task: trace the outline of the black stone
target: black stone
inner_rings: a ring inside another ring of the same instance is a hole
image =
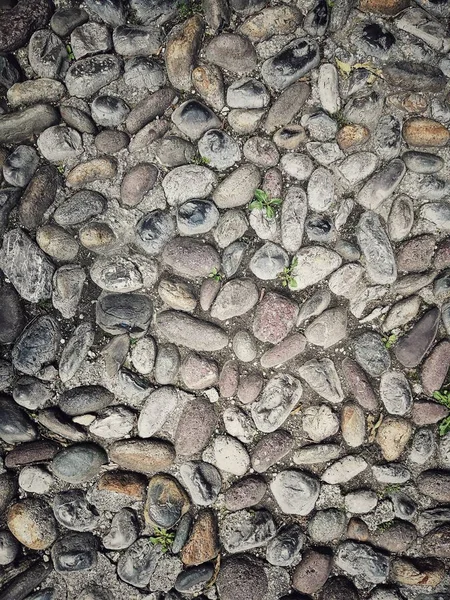
[[[166,212],[158,209],[143,216],[136,225],[136,243],[139,248],[149,255],[155,255],[159,254],[170,239],[175,236],[175,225],[172,217]]]
[[[52,29],[59,37],[64,38],[68,36],[75,28],[87,22],[89,18],[88,14],[82,9],[74,7],[72,8],[60,9],[56,11],[51,20],[50,25]]]
[[[87,7],[91,10],[102,20],[106,23],[114,27],[124,24],[126,21],[126,11],[122,0],[86,0]]]
[[[39,561],[33,563],[30,567],[20,573],[4,586],[0,592],[0,600],[23,600],[38,586],[49,576],[52,571],[51,566],[47,563]]]
[[[0,90],[3,92],[11,87],[22,79],[22,73],[19,65],[16,59],[13,55],[6,55],[4,56],[0,56]]]
[[[114,400],[114,395],[104,387],[99,385],[90,385],[86,386],[81,386],[73,388],[64,392],[60,398],[59,405],[63,412],[71,416],[81,415],[92,412],[95,413],[111,405]]]
[[[11,188],[4,188],[0,190],[0,235],[4,234],[8,226],[9,216],[13,208],[18,204],[21,194],[21,190],[17,188],[9,187]]]
[[[214,574],[214,565],[211,563],[206,563],[201,565],[188,568],[181,572],[176,579],[174,587],[179,592],[190,594],[198,594],[212,578]]]
[[[25,319],[23,310],[21,304],[20,298],[16,291],[12,287],[5,285],[0,290],[0,344],[9,344],[14,342],[22,330],[25,324]]]
[[[34,31],[44,26],[50,18],[53,9],[51,0],[19,0],[10,8],[0,8],[0,53],[5,53],[12,52],[25,45]]]
[[[62,573],[68,573],[91,569],[96,566],[97,560],[97,545],[96,538],[90,533],[80,533],[70,534],[56,541],[53,546],[51,552],[54,567],[57,572]]]
[[[37,430],[35,425],[28,416],[27,413],[16,404],[13,399],[5,395],[0,395],[0,438],[7,443],[13,443],[33,441],[37,435]]]
[[[122,293],[103,294],[97,301],[96,310],[96,317],[97,323],[103,330],[112,335],[117,335],[123,333],[128,333],[134,337],[143,336],[146,332],[150,323],[153,311],[152,303],[150,299],[147,295],[142,294]]]
[[[74,489],[56,494],[53,501],[53,510],[56,520],[62,525],[68,529],[80,532],[89,531],[95,528],[98,520],[97,514],[93,506],[89,505],[87,501],[85,492],[80,489]]]
[[[15,368],[20,371],[28,375],[35,375],[45,365],[52,362],[55,359],[59,344],[60,335],[58,326],[55,320],[47,314],[37,318],[28,324],[16,342],[12,352],[12,361]]]
[[[370,46],[375,49],[384,51],[388,51],[392,47],[395,42],[395,38],[393,34],[376,23],[370,23],[365,25],[363,29],[362,36],[363,40]]]

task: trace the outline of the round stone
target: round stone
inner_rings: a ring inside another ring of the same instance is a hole
[[[266,574],[262,566],[253,561],[247,556],[232,557],[225,558],[225,560],[221,567],[217,580],[217,586],[221,600],[260,600],[266,593],[268,589],[268,582]]]
[[[56,521],[50,508],[47,503],[42,500],[30,497],[19,501],[10,506],[7,515],[7,523],[10,530],[17,540],[26,547],[35,550],[43,550],[51,546],[56,539],[57,535]]]
[[[84,490],[78,489],[74,489],[56,494],[53,501],[53,510],[56,520],[62,525],[68,529],[76,531],[88,531],[94,529],[98,522],[98,516],[94,508],[88,504]]]
[[[52,462],[52,470],[55,476],[64,481],[76,484],[83,483],[92,479],[98,472],[101,466],[109,461],[106,453],[102,447],[92,443],[82,443],[66,447],[60,451],[54,458]]]
[[[156,475],[150,480],[147,493],[146,512],[150,520],[159,526],[168,529],[172,528],[189,509],[189,500],[187,495],[177,480],[170,476],[166,475]]]
[[[21,469],[18,480],[20,488],[27,492],[37,494],[47,494],[50,490],[54,481],[51,475],[44,467],[36,465],[29,465]]]
[[[17,555],[19,551],[20,547],[17,541],[14,537],[9,531],[5,530],[0,530],[0,565],[7,565],[13,562]]]
[[[136,233],[135,242],[139,249],[151,256],[158,255],[162,250],[169,240],[175,236],[175,224],[173,219],[170,214],[159,209],[151,212],[143,216],[136,225]]]
[[[198,149],[200,154],[206,161],[208,165],[219,170],[224,170],[232,166],[241,159],[241,154],[239,145],[231,136],[219,129],[209,129],[198,142]]]
[[[194,235],[206,233],[212,229],[217,223],[219,219],[219,211],[213,203],[207,200],[193,199],[180,205],[177,210],[177,226],[181,234],[186,235]]]
[[[319,495],[320,487],[320,483],[314,476],[302,471],[292,469],[283,471],[277,474],[270,486],[272,492],[281,510],[287,514],[307,515],[313,510]]]

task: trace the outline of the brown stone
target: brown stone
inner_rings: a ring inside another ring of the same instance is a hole
[[[165,54],[165,58],[167,73],[171,84],[176,88],[185,91],[189,91],[191,87],[191,70],[200,46],[203,29],[203,18],[199,15],[195,15],[180,25],[173,28],[168,37]]]
[[[195,89],[201,97],[217,111],[221,111],[225,104],[224,86],[223,81],[222,74],[219,68],[211,64],[203,64],[196,67],[192,72],[192,82]]]
[[[398,14],[401,11],[407,8],[410,4],[410,0],[360,0],[359,4],[359,8],[363,11],[372,12],[389,16]]]
[[[294,6],[290,6],[282,3],[281,5],[267,8],[256,14],[251,16],[240,26],[239,31],[253,42],[261,42],[268,39],[274,35],[281,35],[288,34],[294,31],[301,19],[301,12]]]
[[[428,555],[443,558],[450,558],[450,524],[444,524],[428,533],[423,540],[423,549]]]
[[[336,135],[336,141],[342,150],[346,150],[363,144],[369,140],[370,136],[370,132],[368,128],[362,125],[354,124],[349,124],[341,128]]]
[[[402,133],[404,139],[406,143],[412,146],[429,147],[441,147],[446,145],[450,138],[450,134],[446,127],[440,123],[432,119],[420,117],[412,118],[404,123]]]
[[[219,389],[221,397],[227,398],[231,397],[235,395],[238,387],[239,381],[239,370],[237,361],[229,360],[224,364],[220,374],[219,381]]]
[[[10,506],[7,515],[7,524],[12,534],[26,547],[35,550],[43,550],[51,546],[57,537],[57,530],[56,521],[50,506],[41,499],[31,498],[26,498]]]
[[[117,173],[117,165],[114,159],[107,157],[100,157],[77,165],[68,173],[66,180],[66,185],[69,187],[80,187],[88,183],[99,180],[106,180],[114,178]]]
[[[450,471],[446,470],[429,470],[421,473],[417,480],[417,487],[421,493],[438,502],[443,503],[450,503]]]
[[[332,557],[327,554],[313,550],[308,550],[303,556],[293,575],[292,584],[295,589],[303,593],[309,594],[313,594],[323,587],[331,571],[332,565]]]
[[[435,587],[440,583],[445,575],[445,567],[442,562],[431,558],[423,560],[408,559],[404,558],[398,558],[393,561],[391,569],[391,576],[392,580],[403,585],[409,585]]]
[[[412,428],[411,424],[408,420],[399,418],[387,417],[383,421],[377,431],[376,441],[380,447],[384,458],[388,461],[394,461],[398,459],[407,445],[412,433]]]
[[[386,529],[375,532],[371,539],[372,544],[393,553],[400,554],[405,552],[415,543],[417,536],[416,528],[412,524],[405,521],[396,520]]]
[[[447,417],[450,411],[443,405],[432,401],[429,402],[425,401],[418,401],[414,403],[412,411],[412,420],[415,424],[420,426],[434,424]]]
[[[103,491],[116,493],[141,501],[144,499],[147,482],[145,478],[137,473],[116,470],[104,473],[100,478],[97,484],[97,488]]]
[[[450,342],[447,340],[443,340],[434,347],[433,350],[424,362],[421,375],[422,383],[424,391],[427,395],[432,395],[434,391],[441,389],[441,388],[445,381],[450,367]]]
[[[356,517],[352,517],[349,521],[347,527],[347,537],[358,541],[365,542],[369,539],[370,535],[369,529],[366,523],[360,518]]]
[[[157,439],[131,439],[115,442],[110,449],[110,459],[122,468],[144,473],[152,473],[171,466],[175,458],[175,451],[173,445],[169,442]]]
[[[61,448],[60,445],[55,442],[48,440],[39,440],[36,441],[20,444],[7,454],[5,458],[5,466],[8,468],[13,468],[25,465],[50,461]]]
[[[410,93],[390,96],[386,99],[388,103],[395,108],[397,108],[413,114],[422,113],[426,111],[428,107],[428,103],[425,97],[417,93],[412,92]]]
[[[435,244],[435,240],[434,236],[428,235],[422,235],[408,240],[401,245],[397,254],[397,267],[400,272],[420,272],[428,269],[431,265]]]
[[[217,523],[214,514],[211,510],[203,510],[199,515],[193,527],[188,540],[181,553],[182,562],[187,566],[199,565],[215,558],[219,551],[219,546],[217,530]]]
[[[349,403],[344,406],[341,412],[341,428],[344,441],[351,447],[360,447],[364,442],[365,434],[366,430],[365,425],[365,419],[364,412],[360,406],[355,403]]]

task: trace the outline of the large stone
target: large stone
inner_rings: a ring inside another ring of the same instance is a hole
[[[193,350],[202,351],[214,351],[219,350],[226,346],[228,341],[228,337],[224,330],[214,324],[204,321],[181,312],[173,311],[165,311],[157,314],[156,327],[160,334],[164,336],[168,341],[182,345]]]
[[[357,202],[368,210],[376,210],[382,202],[389,198],[401,182],[405,174],[406,170],[404,162],[399,159],[394,159],[378,172],[365,184],[356,197]]]
[[[299,375],[303,378],[314,391],[326,400],[334,404],[342,402],[344,395],[339,377],[333,362],[327,358],[321,359],[312,359],[302,365],[298,370]]]
[[[366,270],[370,279],[377,284],[391,284],[397,279],[397,269],[394,254],[390,242],[378,216],[374,213],[370,212],[366,212],[361,217],[357,227],[357,239],[365,259]]]
[[[0,143],[5,144],[15,144],[27,141],[35,135],[37,135],[49,127],[58,123],[59,119],[57,112],[52,106],[45,104],[37,104],[31,107],[27,108],[17,112],[2,114],[0,117]]]
[[[121,580],[137,588],[146,588],[161,556],[161,551],[158,545],[153,544],[150,537],[142,537],[137,540],[121,555],[117,565],[117,573]]]
[[[403,60],[385,65],[383,69],[383,75],[390,85],[411,91],[424,92],[438,92],[442,91],[446,84],[446,79],[442,71],[437,67],[425,63],[415,62],[409,62],[406,60]]]
[[[325,311],[309,324],[305,330],[305,337],[310,343],[327,348],[333,346],[346,337],[347,333],[347,311],[341,307],[337,307]]]
[[[256,68],[257,62],[257,57],[256,52],[248,38],[243,37],[235,34],[227,33],[214,37],[208,45],[205,52],[205,56],[208,61],[232,72],[240,74],[252,71]]]
[[[56,521],[50,508],[47,503],[40,499],[30,497],[22,500],[10,506],[7,515],[7,519],[8,527],[15,537],[26,547],[35,550],[43,550],[51,546],[56,539],[57,535]]]
[[[320,483],[315,477],[305,472],[291,469],[279,472],[271,484],[271,490],[281,510],[286,514],[308,515],[314,508],[320,492]]]
[[[191,99],[181,104],[173,113],[171,118],[173,122],[180,131],[192,140],[198,140],[207,130],[219,128],[221,124],[220,120],[210,108],[195,99]]]
[[[427,311],[408,333],[400,338],[394,349],[395,355],[397,359],[402,365],[408,368],[414,368],[420,363],[434,341],[437,331],[440,315],[439,309],[435,307]]]
[[[122,293],[106,293],[99,297],[96,306],[96,322],[103,330],[113,335],[118,335],[127,331],[135,337],[142,337],[148,329],[153,311],[151,302],[148,296],[143,294]]]
[[[299,380],[287,374],[280,374],[271,378],[262,393],[259,400],[252,404],[251,410],[253,419],[258,430],[266,433],[273,432],[280,427],[288,417],[293,408],[297,405],[302,395],[302,386]]]
[[[92,443],[82,443],[70,446],[63,449],[53,458],[52,465],[52,471],[55,476],[63,481],[76,484],[83,483],[92,479],[95,477],[103,464],[107,463],[108,459],[106,452],[102,447]]]
[[[110,459],[124,469],[135,471],[148,474],[158,472],[159,470],[168,468],[173,462],[175,458],[175,451],[173,446],[168,442],[162,440],[150,438],[152,439],[130,439],[114,442],[110,449],[109,453]]]
[[[221,566],[217,581],[217,586],[221,600],[259,600],[264,597],[268,589],[268,583],[266,573],[262,566],[255,562],[248,556],[227,557]]]
[[[277,54],[263,63],[261,70],[262,77],[269,86],[277,90],[282,90],[302,77],[319,64],[320,60],[320,56],[318,47],[316,43],[310,39],[306,38],[297,38],[286,46]]]
[[[327,248],[320,246],[308,246],[310,247],[301,248],[296,255],[297,263],[293,269],[291,275],[295,279],[296,285],[295,289],[304,289],[319,282],[324,279],[341,265],[342,259],[338,254]]]
[[[42,315],[29,323],[15,343],[12,353],[12,361],[15,368],[20,371],[28,375],[34,375],[39,372],[41,368],[54,360],[58,351],[60,339],[60,334],[58,326],[55,320],[51,317],[47,315]]]
[[[218,207],[223,209],[228,208],[232,208],[248,204],[253,198],[254,194],[260,183],[261,179],[261,175],[259,170],[255,165],[249,164],[244,164],[234,171],[223,180],[214,192],[213,197],[214,202]]]
[[[198,399],[190,402],[184,408],[179,420],[177,430],[175,436],[175,446],[177,454],[184,457],[189,457],[195,455],[205,448],[209,441],[217,422],[217,418],[213,406],[207,401],[203,399]]]
[[[374,550],[368,545],[350,541],[345,541],[338,548],[335,559],[337,566],[350,575],[355,576],[361,576],[367,581],[371,583],[382,583],[388,578],[389,570],[389,558],[383,554]]]
[[[253,332],[256,338],[263,342],[278,343],[286,337],[296,323],[298,312],[298,308],[297,304],[285,297],[273,292],[268,292],[256,308],[253,324]]]
[[[170,476],[162,474],[158,474],[150,479],[147,491],[147,499],[145,508],[146,514],[150,521],[160,527],[168,529],[172,528],[189,509],[189,500],[186,493],[177,480]]]
[[[120,77],[122,65],[121,61],[118,57],[111,55],[104,54],[77,60],[69,69],[66,76],[65,83],[70,95],[82,98],[90,97],[98,91],[113,81]]]
[[[238,316],[242,315],[251,310],[258,301],[259,297],[259,292],[255,284],[250,279],[235,279],[225,284],[225,285],[220,291],[211,308],[211,317],[216,318],[222,321]]]

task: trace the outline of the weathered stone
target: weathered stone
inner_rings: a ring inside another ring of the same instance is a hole
[[[172,528],[189,509],[189,500],[186,493],[177,480],[167,475],[159,474],[154,476],[150,479],[147,491],[147,499],[145,509],[145,516],[158,526],[168,529]]]
[[[261,73],[266,83],[271,87],[278,90],[282,90],[302,77],[312,69],[317,66],[320,61],[320,56],[318,48],[315,42],[307,38],[297,38],[286,46],[277,54],[272,58],[265,61],[261,69]]]
[[[420,363],[435,339],[440,316],[439,309],[435,307],[426,312],[421,318],[407,334],[400,338],[394,349],[396,357],[403,366],[410,368],[414,368]]]
[[[259,400],[252,404],[251,410],[253,419],[258,429],[265,433],[273,432],[281,426],[287,418],[292,410],[298,403],[302,395],[302,386],[299,380],[289,375],[282,374],[272,377],[264,389]]]
[[[327,348],[334,345],[347,336],[347,311],[340,307],[326,310],[307,326],[305,333],[306,338],[310,343]]]
[[[195,63],[198,51],[199,51],[203,32],[203,21],[199,15],[195,15],[179,25],[173,28],[168,36],[165,55],[165,61],[168,77],[172,85],[177,89],[188,91],[191,89],[191,72]]]
[[[162,440],[150,438],[145,440],[137,439],[130,439],[116,442],[111,446],[109,454],[111,461],[116,462],[122,469],[128,469],[142,473],[153,473],[168,467],[173,463],[175,456],[175,451],[173,446],[168,442]]]
[[[102,447],[92,443],[82,443],[70,446],[63,449],[53,458],[52,465],[52,471],[55,476],[63,481],[76,484],[83,483],[92,479],[96,476],[101,466],[107,462],[108,458],[105,451]]]
[[[118,57],[111,55],[104,54],[81,59],[72,64],[68,71],[65,79],[65,83],[70,95],[82,98],[90,97],[102,88],[118,78],[121,73],[122,63]]]
[[[55,109],[51,106],[46,104],[37,104],[33,106],[17,112],[2,114],[0,117],[0,143],[5,144],[15,144],[27,141],[35,135],[39,134],[47,128],[57,124],[59,119]]]
[[[292,582],[294,588],[300,592],[309,593],[314,593],[322,588],[331,571],[332,565],[331,556],[322,552],[314,550],[308,550],[304,555],[301,561],[294,572]]]
[[[213,406],[207,401],[202,399],[198,399],[188,403],[185,407],[180,417],[175,437],[175,447],[178,455],[188,457],[195,455],[205,448],[217,423],[217,418]]]
[[[26,498],[10,506],[7,515],[7,523],[9,528],[15,537],[26,547],[35,550],[43,550],[51,546],[56,539],[57,533],[56,522],[50,508],[47,503],[40,499],[30,498]]]
[[[181,553],[181,559],[186,566],[198,565],[215,558],[219,552],[219,548],[216,519],[212,511],[206,509],[200,512],[193,526],[188,540]]]
[[[217,586],[221,600],[258,600],[264,596],[268,589],[268,583],[265,571],[259,564],[252,560],[247,556],[239,556],[235,557],[227,557],[221,567],[217,580]]]

